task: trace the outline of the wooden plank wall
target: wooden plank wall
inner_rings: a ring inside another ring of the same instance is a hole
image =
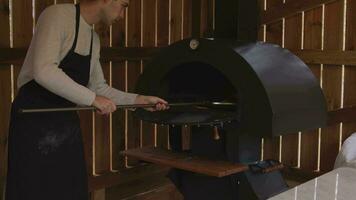
[[[355,26],[356,14],[356,0],[261,0],[262,14],[262,24],[259,34],[260,40],[278,44],[295,52],[336,52],[355,51],[356,41],[356,30]],[[134,167],[138,164],[135,160],[124,158],[118,154],[121,150],[145,146],[157,146],[169,149],[168,137],[169,127],[149,124],[134,119],[131,113],[127,111],[119,111],[108,117],[99,116],[90,112],[80,112],[89,176],[95,180],[101,180],[101,185],[94,188],[98,189],[105,186],[107,180],[99,178],[117,176],[121,171]],[[95,29],[100,36],[102,47],[163,47],[181,39],[192,35],[192,0],[131,0],[131,4],[125,15],[125,19],[109,28],[99,24],[95,25]],[[263,139],[263,159],[271,158],[280,160],[287,165],[309,171],[325,172],[332,169],[334,160],[342,142],[352,133],[356,130],[356,122],[337,123],[325,128],[291,134],[281,137]],[[27,48],[32,38],[33,26],[42,10],[55,3],[73,3],[74,0],[48,0],[18,1],[0,0],[0,48],[18,47]],[[308,66],[320,82],[326,96],[329,111],[356,105],[356,93],[353,87],[356,83],[356,70],[354,66],[328,58],[328,63],[307,62]],[[11,102],[16,92],[16,79],[21,66],[17,65],[0,65],[0,192],[1,197],[6,174],[7,138],[8,120]],[[121,90],[130,92],[134,90],[136,80],[145,67],[146,61],[109,61],[102,64],[104,74],[109,84]],[[214,28],[213,21],[214,0],[201,0],[201,14],[200,35],[210,37]],[[183,128],[183,148],[189,148],[189,128]],[[105,191],[100,191],[96,196],[105,197]],[[318,60],[326,60],[326,54]]]
[[[119,152],[126,149],[147,146],[157,146],[169,149],[168,136],[169,128],[165,126],[159,126],[142,122],[134,118],[129,111],[118,111],[107,117],[83,110],[80,114],[88,171],[90,179],[94,188],[99,189],[106,186],[109,179],[111,185],[115,183],[115,177],[119,177],[120,171],[135,168],[137,161],[121,157]],[[131,0],[130,5],[125,14],[125,19],[108,28],[101,24],[96,24],[95,29],[101,38],[101,47],[163,47],[192,35],[192,0]],[[6,48],[15,47],[28,48],[32,37],[33,28],[41,12],[48,6],[61,3],[74,3],[79,1],[71,0],[44,0],[18,1],[0,0],[0,48]],[[16,81],[21,65],[12,65],[0,66],[0,178],[0,200],[3,193],[6,171],[8,122],[11,102],[16,94]],[[103,73],[109,85],[124,91],[134,92],[135,82],[144,69],[146,61],[109,61],[102,63]],[[213,28],[213,10],[214,0],[201,0],[201,24],[200,28],[202,36],[211,36]],[[99,199],[105,199],[105,190],[95,191],[92,198]],[[189,130],[184,130],[183,138],[189,138]],[[185,139],[184,145],[189,149],[189,140]]]
[[[346,51],[353,51],[355,44],[355,18],[356,0],[350,0],[309,1],[305,0],[267,0],[260,3],[262,10],[261,20],[262,24],[259,35],[259,39],[278,44],[295,52],[306,52],[321,51],[321,60],[325,60],[327,53],[324,57],[322,52],[335,51],[339,53]],[[271,158],[278,159],[287,165],[311,172],[319,172],[323,173],[332,169],[337,154],[343,141],[351,134],[356,131],[356,121],[352,122],[331,124],[327,127],[315,130],[296,133],[277,138],[265,138],[263,146],[264,150],[263,158]],[[326,64],[313,62],[307,63],[311,70],[320,82],[322,88],[327,100],[328,110],[331,111],[356,105],[356,96],[354,88],[356,81],[356,72],[353,66],[347,66],[332,59]],[[277,14],[276,10],[280,10]]]

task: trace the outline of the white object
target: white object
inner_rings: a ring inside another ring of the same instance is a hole
[[[190,47],[192,50],[196,50],[199,46],[200,43],[199,42],[197,39],[192,39],[190,42]]]
[[[336,159],[334,166],[335,169],[341,167],[351,167],[356,168],[356,133],[353,133],[352,135],[347,138],[344,142],[340,151]]]
[[[338,168],[328,173],[314,179],[273,197],[269,200],[316,200],[314,199],[323,200],[349,200],[356,199],[356,169],[350,168]]]

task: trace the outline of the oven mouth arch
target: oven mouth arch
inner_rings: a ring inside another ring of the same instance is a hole
[[[194,62],[181,63],[170,70],[165,75],[159,82],[158,88],[156,90],[160,97],[165,99],[170,103],[184,103],[189,102],[194,103],[201,102],[201,104],[181,107],[172,107],[166,111],[148,112],[141,109],[136,112],[136,116],[144,120],[149,122],[170,125],[193,125],[202,126],[206,125],[213,126],[224,126],[225,123],[229,123],[235,121],[239,118],[238,107],[238,92],[232,83],[215,67],[206,63],[194,61]]]

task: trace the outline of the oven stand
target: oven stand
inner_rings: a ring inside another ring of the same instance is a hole
[[[255,173],[250,170],[221,178],[213,177],[177,169],[173,169],[169,172],[168,176],[182,194],[185,200],[194,200],[198,199],[211,200],[244,200],[265,199],[288,189],[287,185],[279,171],[275,171],[268,173]],[[236,163],[254,163],[260,160],[261,156],[261,137],[257,136],[253,133],[249,134],[241,134],[237,122],[219,128],[220,139],[215,141],[212,134],[214,127],[209,126],[191,127],[191,148],[188,153],[194,156],[200,156],[217,160],[227,160]],[[169,137],[171,150],[177,152],[182,152],[182,126],[170,127],[170,133]]]

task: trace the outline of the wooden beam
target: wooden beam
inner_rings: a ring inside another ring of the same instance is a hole
[[[108,48],[102,48],[101,51],[101,61],[107,62],[108,61],[113,61],[134,60],[136,61],[141,60],[147,60],[149,59],[160,50],[160,48],[151,47],[153,48],[130,47],[126,47],[112,48],[106,47]],[[22,64],[23,61],[26,55],[27,49],[28,48],[0,48],[0,65],[7,64]]]
[[[306,63],[311,64],[316,64],[337,65],[341,65],[356,66],[356,51],[351,51],[323,50],[290,50],[292,52]],[[149,48],[131,47],[123,48],[102,48],[101,53],[101,61],[108,62],[106,61],[141,60],[150,60],[153,56],[159,52],[161,48],[155,47]],[[26,48],[0,48],[0,65],[17,64],[22,64],[26,54],[27,50]]]
[[[327,50],[323,50],[325,51],[319,50],[299,50],[293,51],[294,50],[291,51],[305,62],[305,63],[312,64],[343,65],[351,65],[355,66],[356,64],[356,51],[347,51]]]
[[[23,61],[26,55],[27,49],[28,48],[0,48],[0,65],[18,64],[22,64]]]
[[[153,174],[162,175],[162,176],[166,175],[169,169],[169,168],[146,164],[143,164],[136,167],[127,169],[121,170],[118,172],[114,172],[110,173],[102,174],[98,176],[90,176],[88,182],[89,187],[89,191],[93,191],[98,190],[120,184],[126,184],[135,180],[144,179],[153,175]]]
[[[348,107],[328,112],[328,119],[327,123],[329,126],[332,125],[340,123],[356,122],[356,106],[351,106],[353,107]]]
[[[279,4],[273,7],[268,9],[267,11],[263,11],[261,17],[261,23],[264,24],[268,24],[275,21],[282,19],[280,18],[291,16],[300,12],[315,8],[324,4],[330,3],[335,1],[337,0],[299,0],[295,1],[289,1],[284,4]]]

